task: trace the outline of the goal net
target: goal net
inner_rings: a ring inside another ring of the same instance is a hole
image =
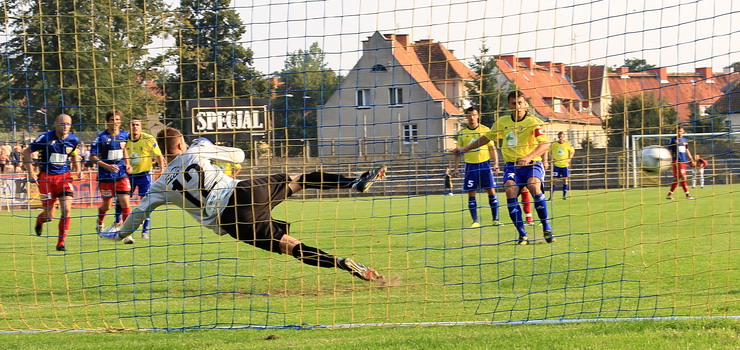
[[[724,0],[643,2],[605,1],[354,1],[100,0],[80,1],[2,0],[0,63],[0,250],[6,258],[0,277],[0,331],[92,330],[162,330],[207,328],[336,327],[399,325],[442,325],[722,317],[740,317],[738,289],[740,259],[734,223],[740,221],[738,143],[740,71],[738,3]],[[687,130],[687,149],[707,160],[703,185],[688,183],[686,200],[680,187],[666,200],[673,179],[669,171],[653,178],[640,174],[637,153],[647,145],[665,145],[678,124]],[[542,144],[549,147],[541,188],[528,172],[518,184],[503,176],[521,159],[539,162]],[[452,150],[484,135],[498,147],[455,156]],[[118,202],[123,230],[134,228],[131,244],[100,237],[114,231]],[[493,173],[494,191],[466,176],[469,163]],[[509,92],[519,91],[528,123],[513,120]],[[169,127],[182,132],[184,144],[163,142],[155,137]],[[153,150],[168,147],[165,169]],[[173,156],[188,145],[191,158]],[[530,188],[529,200],[522,196],[518,185]],[[485,169],[494,152],[500,161]],[[514,125],[505,133],[501,126],[508,119]],[[145,224],[143,207],[152,210]]]

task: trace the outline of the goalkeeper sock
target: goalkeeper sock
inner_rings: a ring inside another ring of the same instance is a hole
[[[509,213],[510,217],[516,228],[520,236],[526,236],[527,234],[524,226],[524,222],[522,220],[522,214],[521,209],[517,200],[517,198],[507,198],[507,206]]]
[[[305,188],[319,189],[323,190],[330,189],[351,188],[355,180],[339,174],[316,172],[305,174],[299,178],[299,183]]]
[[[317,266],[327,268],[333,268],[339,266],[336,257],[317,248],[308,246],[302,243],[301,243],[293,247],[292,252],[292,256],[304,263],[313,266]]]
[[[498,207],[499,203],[498,202],[497,196],[498,195],[494,194],[488,196],[489,205],[491,208],[492,213],[492,217],[494,221],[499,221],[499,212]]]
[[[477,202],[476,197],[469,197],[468,204],[469,210],[472,218],[474,222],[478,222],[477,206]]]
[[[543,226],[543,231],[552,231],[549,221],[548,216],[548,211],[546,199],[545,195],[542,193],[535,195],[535,208]]]

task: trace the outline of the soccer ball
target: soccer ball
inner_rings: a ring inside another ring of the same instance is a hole
[[[641,153],[641,169],[645,172],[651,175],[658,175],[664,171],[670,169],[672,158],[672,156],[669,150],[660,146],[646,146]]]

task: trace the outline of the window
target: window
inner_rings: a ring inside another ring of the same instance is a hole
[[[384,65],[380,64],[377,64],[372,67],[371,66],[371,71],[374,72],[383,72],[387,71],[387,69]]]
[[[699,105],[699,114],[700,116],[705,117],[709,115],[707,111],[707,109],[711,106],[707,105]]]
[[[414,143],[418,142],[418,128],[416,124],[404,124],[403,127],[403,143],[406,144]]]
[[[365,108],[369,108],[370,104],[370,89],[358,89],[357,92],[356,96],[357,106],[359,108],[363,107]]]
[[[389,105],[392,106],[400,107],[403,103],[403,90],[400,88],[389,88]]]
[[[552,107],[554,112],[559,113],[561,112],[561,109],[562,103],[560,99],[553,98],[552,101]]]

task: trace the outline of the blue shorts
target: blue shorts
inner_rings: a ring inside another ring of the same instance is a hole
[[[504,170],[504,182],[511,180],[515,181],[517,186],[526,186],[529,182],[529,178],[533,177],[537,178],[542,182],[544,182],[545,171],[541,161],[535,161],[532,165],[515,167],[514,163],[506,163]]]
[[[496,185],[492,170],[490,163],[488,161],[480,163],[466,163],[465,174],[463,185],[463,191],[473,191],[483,189],[495,188]]]
[[[556,178],[565,178],[569,177],[569,167],[561,167],[553,166],[553,177]]]
[[[142,198],[146,195],[150,188],[152,182],[152,178],[150,172],[145,172],[141,173],[128,175],[131,182],[131,190],[130,194],[133,195],[136,189],[138,189],[137,193],[140,198]]]

